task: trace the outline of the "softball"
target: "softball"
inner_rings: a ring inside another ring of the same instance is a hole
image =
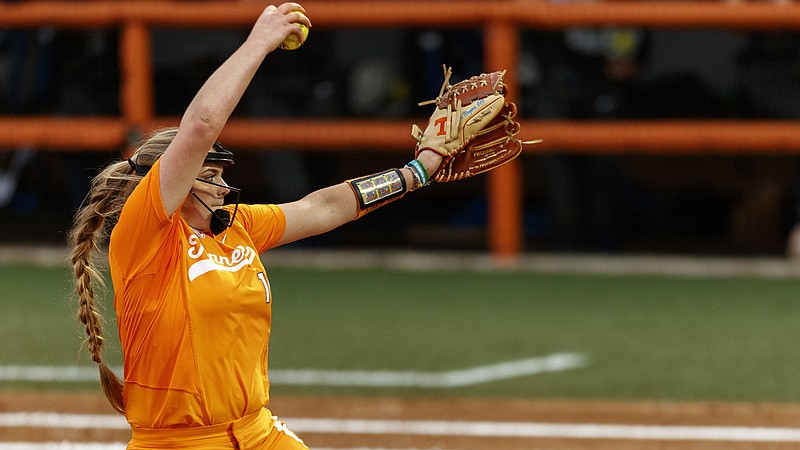
[[[303,39],[301,42],[294,33],[288,35],[280,46],[281,49],[288,50],[293,50],[299,48],[306,40],[309,34],[309,30],[307,26],[301,23],[297,23],[301,28]],[[298,14],[304,17],[306,16],[300,11],[294,11],[294,13]]]

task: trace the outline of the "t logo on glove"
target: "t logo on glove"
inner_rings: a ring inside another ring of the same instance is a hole
[[[439,131],[437,132],[437,136],[441,136],[445,135],[446,131],[445,132],[445,127],[447,119],[446,117],[443,117],[436,119],[435,124],[439,126]]]

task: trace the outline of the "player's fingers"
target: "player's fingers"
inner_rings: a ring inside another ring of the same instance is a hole
[[[291,2],[286,2],[277,7],[276,14],[283,14],[288,22],[293,24],[295,23],[302,24],[309,28],[313,27],[310,20],[307,16],[305,9],[299,3]],[[301,32],[298,26],[298,33]]]
[[[294,23],[301,23],[310,28],[312,25],[310,20],[305,13],[297,11],[292,11],[294,12],[289,13],[294,16],[291,20]]]
[[[299,11],[305,13],[305,9],[299,3],[291,2],[287,2],[282,4],[277,7],[278,11],[285,14],[295,11]]]

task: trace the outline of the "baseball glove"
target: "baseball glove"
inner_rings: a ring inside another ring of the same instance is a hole
[[[435,103],[436,107],[424,131],[414,124],[412,128],[412,136],[417,140],[416,155],[427,148],[443,155],[443,161],[431,179],[440,182],[447,182],[471,177],[503,165],[517,157],[521,152],[523,143],[539,143],[541,140],[524,142],[515,137],[520,129],[519,123],[513,120],[517,113],[516,104],[506,101],[506,87],[503,81],[504,71],[481,74],[449,86],[449,79],[452,73],[451,69],[444,67],[444,82],[437,98],[418,105]]]

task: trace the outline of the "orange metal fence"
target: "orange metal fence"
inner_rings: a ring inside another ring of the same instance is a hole
[[[518,31],[524,28],[561,28],[569,26],[639,26],[651,28],[720,28],[746,30],[800,29],[800,5],[793,3],[746,2],[624,1],[567,4],[540,0],[429,0],[425,1],[309,0],[303,2],[317,27],[371,27],[388,26],[471,27],[483,30],[486,70],[518,67]],[[176,124],[177,118],[155,117],[150,31],[152,27],[249,27],[265,3],[250,1],[170,1],[166,0],[110,1],[29,1],[0,3],[0,28],[24,28],[48,25],[67,28],[120,27],[120,94],[121,117],[22,117],[0,116],[0,149],[30,144],[51,151],[80,149],[93,150],[116,148],[124,150],[130,132],[165,124]],[[744,152],[753,153],[800,152],[800,129],[795,122],[699,121],[605,122],[537,121],[522,117],[523,138],[544,138],[545,143],[525,151],[560,150],[588,152]],[[232,119],[222,136],[232,147],[268,149],[288,146],[311,149],[384,149],[388,151],[409,151],[410,121],[323,120],[276,120]],[[516,162],[487,174],[489,250],[500,260],[514,258],[522,251],[522,175]],[[517,90],[517,78],[511,69],[506,80],[513,96]]]

